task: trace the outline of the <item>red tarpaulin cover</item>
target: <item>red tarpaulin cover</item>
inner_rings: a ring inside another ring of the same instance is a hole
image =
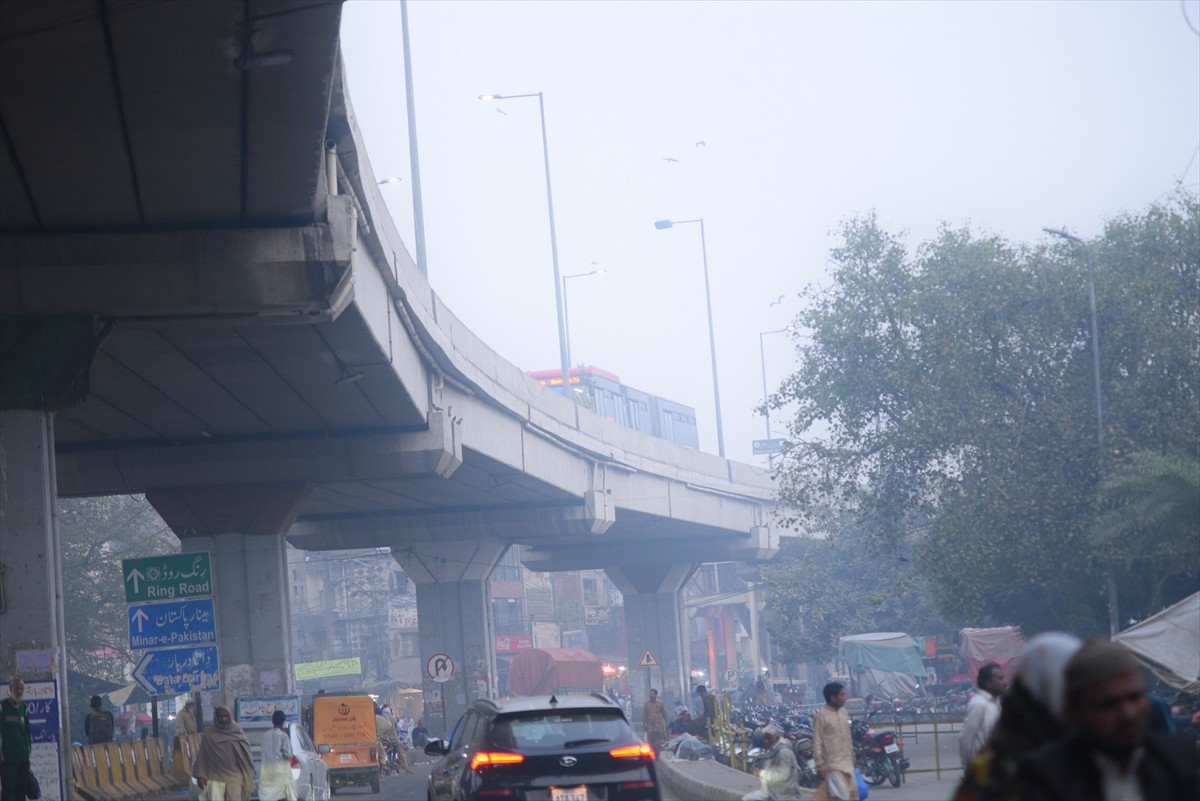
[[[528,696],[549,694],[557,691],[570,690],[600,691],[603,686],[602,666],[598,657],[590,652],[582,649],[532,649],[520,652],[511,662],[508,669],[508,689],[514,695]]]
[[[960,652],[973,683],[980,669],[986,663],[997,663],[1003,668],[1006,679],[1011,683],[1014,678],[1017,667],[1017,658],[1024,643],[1018,628],[1013,626],[991,628],[965,628],[960,631]]]

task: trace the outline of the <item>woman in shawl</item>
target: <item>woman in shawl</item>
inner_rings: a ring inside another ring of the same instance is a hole
[[[249,801],[255,786],[255,772],[250,745],[242,728],[233,722],[230,712],[226,707],[217,707],[214,711],[214,724],[205,730],[191,771],[207,801]]]
[[[1063,721],[1065,701],[1065,666],[1082,642],[1072,635],[1059,632],[1046,632],[1030,639],[1020,653],[1016,681],[1004,697],[1000,717],[987,745],[973,757],[953,801],[1018,801],[1020,794],[1015,768],[1020,758],[1067,733]]]

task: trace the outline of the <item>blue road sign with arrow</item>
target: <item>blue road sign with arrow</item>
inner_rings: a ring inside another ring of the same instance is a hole
[[[216,646],[191,647],[149,651],[143,654],[133,673],[134,680],[152,695],[174,695],[191,692],[215,690],[220,689],[218,650]]]
[[[203,645],[217,642],[214,601],[210,598],[162,603],[128,605],[129,641],[131,650],[140,650]]]

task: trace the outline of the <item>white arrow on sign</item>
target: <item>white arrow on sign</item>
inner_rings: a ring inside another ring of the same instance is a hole
[[[144,580],[145,576],[136,567],[126,576],[126,583],[133,582],[133,590],[135,594],[139,592],[139,580]]]
[[[149,616],[141,609],[137,609],[132,616],[132,618],[137,624],[139,634],[143,633],[143,626],[144,622],[149,620]]]

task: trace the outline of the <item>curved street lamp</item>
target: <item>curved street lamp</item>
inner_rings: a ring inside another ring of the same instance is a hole
[[[699,223],[701,239],[709,337],[714,399],[716,418],[716,428],[719,454],[723,459],[725,456],[716,353],[709,277],[707,261],[704,222],[703,218],[676,221],[667,219],[654,222],[656,229],[665,230],[679,224]]]
[[[1065,228],[1059,229],[1044,227],[1043,231],[1051,235],[1068,241],[1083,251],[1085,257],[1088,286],[1090,332],[1098,446],[1099,450],[1100,470],[1102,481],[1106,473],[1107,456],[1105,443],[1098,332],[1093,265],[1091,249],[1082,239],[1069,233]],[[1110,637],[1115,637],[1119,630],[1118,602],[1114,576],[1110,562],[1106,559],[1106,577],[1109,613]]]
[[[761,366],[765,424],[765,433],[766,439],[771,439],[772,435],[770,415],[770,409],[768,403],[768,394],[765,363],[764,337],[767,335],[792,332],[796,329],[794,325],[788,325],[787,327],[763,332],[759,332],[760,346],[760,362]],[[773,469],[773,453],[768,453],[768,467]]]
[[[587,272],[565,275],[562,279],[563,313],[564,324],[566,339],[566,348],[568,364],[570,364],[571,355],[570,340],[569,317],[569,302],[568,287],[567,280],[574,278],[585,277],[605,274],[606,270],[602,268],[598,268]],[[592,262],[593,265],[598,262]]]
[[[569,370],[570,366],[566,335],[563,292],[563,283],[561,277],[558,257],[554,209],[553,205],[548,148],[543,96],[542,92],[509,95],[493,94],[481,94],[478,98],[484,102],[503,99],[537,98],[539,107],[541,126],[549,225],[553,270],[556,293],[557,319],[563,390],[565,394],[569,385]]]

